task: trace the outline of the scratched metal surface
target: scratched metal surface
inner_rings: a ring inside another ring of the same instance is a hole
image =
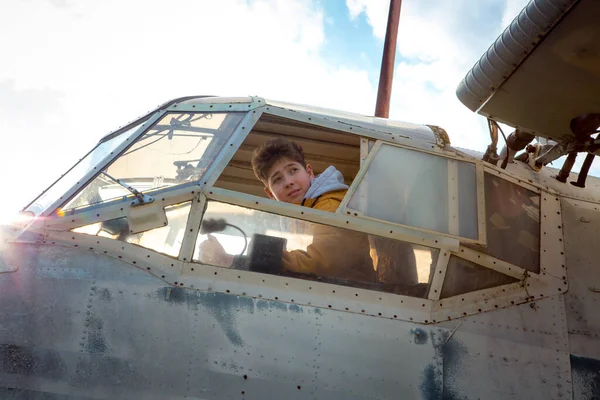
[[[19,267],[17,271],[0,274],[0,394],[2,398],[122,398],[253,399],[276,398],[352,399],[439,398],[441,394],[441,355],[434,346],[438,330],[403,322],[284,303],[166,286],[164,282],[135,267],[89,251],[32,245],[13,245],[4,255],[8,262]]]
[[[563,199],[561,203],[564,228],[567,271],[569,282],[569,290],[565,296],[572,367],[574,396],[574,400],[600,399],[600,270],[598,260],[598,236],[600,232],[600,205],[572,200]]]
[[[443,359],[444,399],[571,399],[571,378],[563,296],[555,296],[538,301],[480,314],[441,324],[445,329],[454,326],[455,332],[444,348]]]
[[[257,399],[271,398],[354,399],[475,399],[558,398],[563,360],[555,355],[564,348],[547,321],[539,316],[539,312],[562,304],[552,299],[539,303],[537,311],[527,305],[501,310],[438,326],[422,326],[405,322],[272,301],[168,287],[160,280],[135,267],[89,251],[32,245],[14,245],[4,254],[9,263],[19,267],[18,271],[0,275],[0,301],[4,308],[0,316],[0,391],[3,398],[24,399],[120,398]]]
[[[595,275],[585,276],[580,286],[591,293],[581,305],[576,284],[567,294],[435,325],[425,325],[273,301],[171,287],[145,271],[91,251],[50,246],[10,244],[1,256],[12,272],[0,272],[0,399],[100,399],[104,398],[247,399],[282,398],[337,399],[561,399],[598,399],[600,362],[591,355],[597,348],[597,317],[593,310],[596,293],[588,289]],[[568,256],[569,277],[576,272],[582,256]],[[596,335],[582,335],[574,324],[582,324],[581,313],[585,313],[586,330]],[[581,214],[581,210],[562,205],[566,220],[572,220],[570,211]],[[570,244],[572,223],[565,223],[566,245]]]

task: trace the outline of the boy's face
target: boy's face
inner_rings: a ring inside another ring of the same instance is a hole
[[[267,186],[264,190],[269,197],[276,200],[289,203],[299,203],[303,200],[304,196],[310,187],[311,181],[315,177],[311,166],[307,164],[305,169],[300,163],[287,158],[284,158],[277,161],[269,170],[267,174]]]

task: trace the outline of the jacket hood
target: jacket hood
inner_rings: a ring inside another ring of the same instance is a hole
[[[304,197],[306,199],[311,199],[332,191],[348,189],[348,185],[344,184],[343,175],[333,166],[329,166],[327,169],[313,179],[310,187]]]

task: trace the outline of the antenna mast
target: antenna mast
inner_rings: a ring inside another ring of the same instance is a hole
[[[386,31],[380,75],[375,115],[376,117],[389,118],[389,106],[391,94],[396,46],[401,5],[401,0],[391,0]]]

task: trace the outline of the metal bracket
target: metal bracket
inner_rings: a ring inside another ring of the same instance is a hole
[[[553,145],[543,145],[539,156],[534,161],[538,164],[544,165],[553,161],[570,152],[571,148],[570,143],[557,143]]]
[[[168,225],[168,221],[165,210],[161,202],[158,202],[151,204],[154,200],[153,198],[152,201],[142,203],[134,204],[135,200],[132,202],[132,206],[127,209],[126,214],[127,219],[131,235],[153,229],[160,228]],[[143,205],[145,207],[135,207]]]
[[[131,206],[137,206],[147,204],[154,202],[155,198],[151,196],[144,194],[140,194],[140,196],[136,196],[136,198],[132,201],[130,202]]]

